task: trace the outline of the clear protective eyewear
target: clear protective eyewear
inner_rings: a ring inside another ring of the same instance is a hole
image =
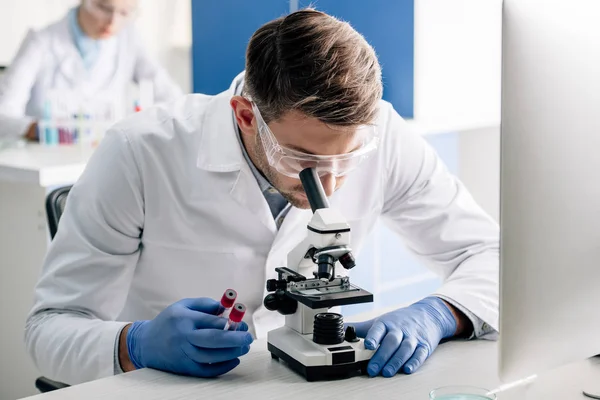
[[[125,9],[120,9],[113,6],[105,3],[101,0],[86,0],[84,4],[89,12],[94,15],[99,19],[110,20],[114,17],[118,17],[123,20],[133,19],[137,14],[137,8]]]
[[[289,177],[298,179],[301,171],[307,168],[314,168],[320,176],[329,174],[335,177],[346,175],[354,169],[377,149],[379,140],[375,126],[367,125],[359,127],[356,132],[362,143],[361,147],[349,153],[329,156],[309,154],[281,146],[263,118],[255,103],[251,101],[254,114],[257,120],[258,130],[269,164],[280,173]]]

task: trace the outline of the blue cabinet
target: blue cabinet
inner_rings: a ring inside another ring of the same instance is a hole
[[[312,6],[348,22],[368,40],[375,49],[383,68],[384,98],[392,103],[398,112],[404,117],[411,118],[413,114],[414,50],[414,0],[316,0],[311,1],[299,0],[262,0],[258,1],[230,0],[192,0],[193,36],[193,75],[194,91],[207,94],[215,94],[227,89],[232,79],[244,69],[244,58],[246,46],[253,32],[266,22],[286,14],[298,7]]]
[[[374,48],[378,56],[382,68],[384,88],[384,99],[392,103],[400,115],[406,118],[413,118],[414,78],[414,0],[299,0],[299,7],[305,7],[311,5],[315,8],[350,23],[357,31],[361,33]]]
[[[194,92],[208,94],[217,94],[227,89],[235,76],[244,70],[245,62],[245,52],[248,41],[254,32],[265,23],[288,13],[290,8],[288,0],[192,0],[192,38],[193,88]]]

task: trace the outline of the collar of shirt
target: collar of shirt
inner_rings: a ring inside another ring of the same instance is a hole
[[[273,187],[263,174],[259,171],[251,160],[244,145],[241,137],[241,133],[238,126],[237,130],[238,134],[237,136],[239,143],[241,147],[244,158],[248,164],[254,176],[255,177],[260,188],[263,193],[266,191],[272,190],[281,196],[277,190]]]
[[[71,32],[73,36],[75,46],[82,58],[85,67],[88,71],[93,67],[101,49],[102,41],[90,38],[82,30],[77,18],[79,7],[75,7],[69,11],[69,23]]]
[[[289,208],[287,200],[280,194],[278,190],[274,188],[264,175],[258,170],[250,158],[246,150],[241,137],[241,133],[232,112],[232,116],[234,119],[234,124],[237,129],[237,137],[242,150],[243,155],[253,174],[266,201],[267,201],[273,217],[276,221],[276,224],[279,229]],[[243,85],[241,81],[235,89],[235,95],[241,95]]]

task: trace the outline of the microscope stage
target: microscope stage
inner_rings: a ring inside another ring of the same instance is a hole
[[[373,302],[373,295],[369,292],[351,284],[346,290],[339,287],[327,287],[315,289],[309,289],[296,292],[285,292],[288,296],[312,309],[328,308],[347,305]]]

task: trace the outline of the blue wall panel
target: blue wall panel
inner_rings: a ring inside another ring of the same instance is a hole
[[[384,98],[392,103],[402,117],[413,118],[413,92],[414,72],[413,68],[414,48],[414,0],[399,0],[395,1],[383,0],[314,0],[310,2],[303,0],[262,0],[258,2],[235,0],[192,0],[193,36],[192,55],[194,92],[209,94],[216,94],[228,88],[233,77],[243,70],[245,50],[249,39],[255,30],[268,21],[287,14],[291,8],[312,6],[348,22],[363,35],[375,49],[383,68]]]
[[[235,76],[243,71],[246,46],[253,33],[263,24],[288,13],[290,5],[288,0],[266,0],[254,1],[232,0],[192,0],[192,35],[193,89],[195,93],[216,94],[227,89]]]
[[[384,99],[392,103],[400,115],[406,118],[413,118],[414,66],[414,0],[311,0],[299,0],[300,8],[311,5],[318,10],[325,12],[350,23],[356,30],[360,32],[375,49],[382,67],[384,88]]]

